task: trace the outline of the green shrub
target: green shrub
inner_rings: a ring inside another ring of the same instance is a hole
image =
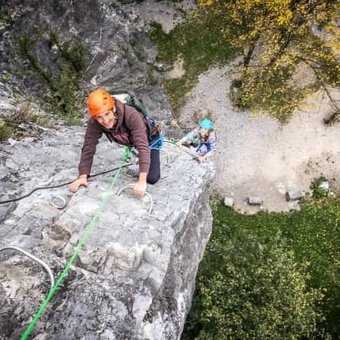
[[[172,65],[180,57],[183,61],[183,66],[185,70],[185,74],[180,78],[164,80],[164,85],[170,102],[174,110],[177,110],[183,102],[187,93],[197,84],[198,76],[209,69],[209,67],[223,65],[236,56],[236,50],[224,39],[221,24],[217,18],[208,17],[198,20],[189,14],[182,23],[178,25],[169,33],[165,33],[162,29],[161,25],[154,23],[150,32],[150,36],[153,42],[157,45],[159,53],[158,57],[161,61]]]
[[[22,36],[19,40],[19,50],[22,56],[28,60],[30,71],[41,80],[45,89],[42,102],[48,111],[53,113],[61,117],[69,124],[79,123],[82,116],[80,109],[83,99],[80,93],[80,82],[85,71],[86,57],[86,46],[81,42],[62,42],[56,34],[50,33],[48,40],[48,44],[56,47],[58,53],[57,70],[56,74],[52,74],[45,65],[40,64],[38,58],[34,55],[33,48],[36,44],[41,43],[42,35],[38,34],[34,37]]]
[[[4,121],[0,121],[0,142],[5,140],[9,138],[15,130],[15,127],[11,124],[7,122]]]
[[[315,179],[312,184],[311,187],[311,188],[313,191],[313,197],[317,199],[326,197],[327,195],[328,197],[328,190],[326,190],[323,188],[321,186],[322,183],[327,181],[328,180],[324,177],[322,176],[320,177]]]
[[[284,334],[288,339],[295,334],[297,338],[301,337],[325,339],[331,337],[335,339],[340,332],[339,316],[340,312],[340,199],[327,198],[322,200],[304,200],[300,210],[287,213],[274,213],[262,212],[255,215],[246,215],[240,214],[219,204],[214,206],[213,213],[214,217],[213,232],[199,270],[197,286],[192,310],[189,314],[183,339],[205,338],[220,339],[237,339],[240,334],[248,338],[263,338],[253,334],[263,334],[270,332]],[[301,314],[295,317],[300,320],[300,325],[295,325],[295,321],[281,311],[280,306],[287,311],[296,308]],[[223,338],[221,329],[231,335]],[[291,292],[284,288],[285,283]],[[226,330],[224,325],[228,325],[230,329]],[[277,287],[281,287],[278,291],[274,291]],[[269,312],[265,316],[265,308]],[[255,324],[248,320],[256,320]],[[307,316],[309,310],[311,318]],[[270,317],[273,321],[270,326]],[[290,322],[293,328],[289,327]]]
[[[295,263],[293,253],[282,248],[275,244],[268,245],[259,243],[255,238],[250,235],[240,233],[236,238],[232,238],[226,233],[225,237],[220,234],[218,238],[209,243],[206,256],[200,268],[197,291],[194,301],[193,312],[189,318],[188,323],[187,336],[182,339],[294,339],[304,336],[308,338],[316,331],[316,323],[320,315],[315,306],[322,296],[319,290],[307,288],[303,273]]]

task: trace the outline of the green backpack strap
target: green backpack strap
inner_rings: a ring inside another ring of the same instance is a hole
[[[129,91],[125,89],[110,89],[109,92],[113,97],[117,96],[117,98],[127,105],[134,107],[136,110],[143,114],[144,117],[147,118],[149,114],[147,107],[145,105],[141,99],[139,99]]]
[[[149,117],[149,113],[146,106],[142,100],[138,98],[129,91],[125,89],[119,89],[109,89],[109,93],[114,97],[115,97],[123,103],[134,108],[143,115],[147,129],[148,136],[149,142],[156,136],[160,133],[160,127],[154,120]]]
[[[135,108],[144,115],[145,118],[147,118],[149,114],[148,115],[148,111],[143,101],[142,100],[130,95],[127,99],[126,102],[126,104]]]

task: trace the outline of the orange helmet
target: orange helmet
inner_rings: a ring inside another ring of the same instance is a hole
[[[111,110],[114,108],[115,104],[114,98],[106,91],[102,89],[96,89],[90,93],[87,100],[87,104],[88,110],[91,116],[96,116],[101,113],[106,111]]]

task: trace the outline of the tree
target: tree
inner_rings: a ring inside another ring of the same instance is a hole
[[[340,64],[339,60],[340,38],[340,30],[337,22],[340,12],[340,2],[335,0],[201,0],[195,17],[197,21],[209,15],[218,18],[215,22],[222,22],[222,30],[226,40],[243,51],[243,64],[239,73],[239,81],[234,83],[241,87],[236,92],[235,103],[241,107],[251,109],[256,112],[268,113],[284,120],[300,105],[307,95],[322,88],[334,104],[335,118],[340,114],[339,108],[331,95],[330,88],[340,86]],[[305,68],[314,75],[307,82],[298,72]]]
[[[239,231],[236,237],[231,235],[226,228],[220,225],[208,245],[206,253],[200,268],[198,279],[197,288],[192,311],[189,315],[187,322],[187,327],[181,339],[297,339],[302,337],[311,338],[316,335],[316,323],[320,316],[316,306],[322,297],[320,290],[308,289],[302,272],[295,263],[293,253],[273,244],[261,244],[253,237]]]

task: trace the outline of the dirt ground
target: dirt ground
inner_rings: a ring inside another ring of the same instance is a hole
[[[234,208],[246,213],[251,213],[264,209],[272,211],[285,211],[298,208],[298,201],[286,202],[285,195],[287,191],[297,189],[305,193],[311,192],[310,187],[312,180],[322,175],[329,180],[331,190],[338,193],[340,186],[339,175],[340,171],[340,123],[330,126],[324,126],[322,119],[330,113],[330,104],[322,94],[317,94],[310,98],[308,107],[303,111],[297,111],[287,125],[282,125],[277,121],[268,117],[252,117],[248,112],[239,112],[232,107],[228,95],[231,76],[231,66],[222,69],[214,68],[200,77],[198,84],[187,96],[186,102],[180,110],[180,118],[179,122],[181,126],[194,127],[199,118],[208,115],[215,121],[218,140],[217,152],[215,158],[217,172],[214,187],[222,196],[232,197],[235,203]],[[133,9],[133,13],[141,17],[146,21],[155,21],[160,23],[165,31],[171,30],[180,20],[184,10],[192,9],[194,5],[191,0],[187,0],[177,4],[170,2],[161,2],[154,0],[145,0]],[[183,76],[180,60],[171,71],[164,75],[166,78]],[[254,207],[248,205],[246,201],[248,196],[258,196],[262,198],[264,204]],[[340,101],[340,90],[334,96]]]
[[[230,85],[230,68],[226,67],[222,69],[215,68],[200,77],[199,82],[187,98],[185,105],[180,110],[181,124],[188,126],[194,126],[191,119],[210,115],[215,122],[218,141],[217,152],[215,158],[217,172],[214,187],[221,195],[234,198],[235,208],[243,212],[250,213],[263,209],[274,211],[286,211],[291,209],[298,208],[298,201],[286,202],[285,195],[287,191],[298,189],[305,193],[311,192],[310,187],[312,180],[320,176],[326,177],[330,183],[331,191],[339,192],[340,154],[340,123],[329,126],[325,126],[322,119],[332,112],[328,101],[320,92],[309,99],[308,107],[303,111],[298,111],[287,124],[283,125],[276,120],[268,117],[252,117],[249,113],[236,111],[231,105],[228,94]],[[264,204],[256,207],[248,205],[246,201],[248,196],[258,196],[262,198]],[[333,95],[340,99],[339,91]]]

